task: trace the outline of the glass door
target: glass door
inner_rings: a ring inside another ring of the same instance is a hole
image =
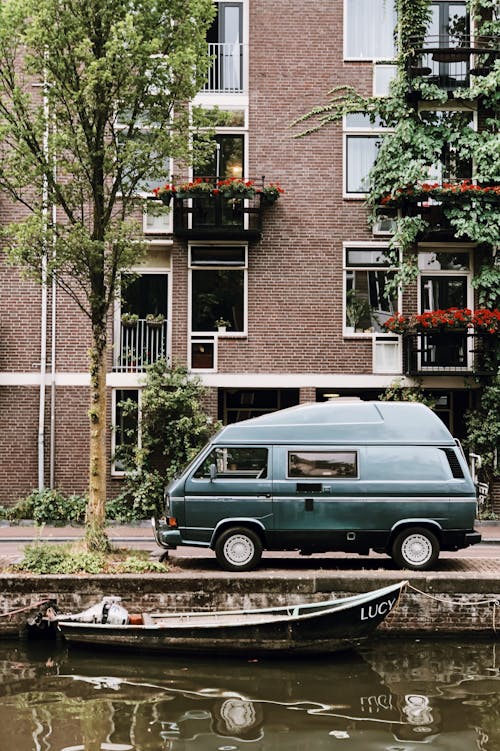
[[[214,65],[211,76],[210,89],[214,91],[229,92],[241,92],[243,88],[243,57],[242,34],[242,4],[234,2],[219,2],[217,6],[217,14],[207,36],[207,40],[209,44],[209,54],[214,57]]]
[[[468,369],[470,353],[468,352],[466,330],[445,330],[435,330],[420,335],[420,349],[421,367],[425,370],[447,370]],[[467,301],[468,277],[458,275],[442,276],[421,275],[421,313],[452,308],[462,309],[467,307]]]

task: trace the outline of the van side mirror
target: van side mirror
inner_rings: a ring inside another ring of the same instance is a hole
[[[212,482],[217,476],[217,469],[215,463],[213,463],[209,465],[209,469],[210,479]]]

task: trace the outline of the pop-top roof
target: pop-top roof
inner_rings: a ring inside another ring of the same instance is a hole
[[[348,444],[417,444],[454,445],[454,439],[444,424],[434,412],[424,405],[418,403],[402,402],[332,401],[304,404],[226,426],[215,439],[215,443],[226,442],[264,443],[317,444],[327,443]]]

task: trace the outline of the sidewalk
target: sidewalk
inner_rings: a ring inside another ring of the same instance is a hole
[[[80,525],[70,526],[51,526],[47,525],[38,527],[27,519],[18,523],[10,522],[0,522],[0,545],[4,543],[24,543],[36,540],[51,541],[72,541],[82,538],[84,534],[84,527]],[[129,524],[117,524],[113,523],[107,526],[107,534],[112,542],[150,542],[153,547],[157,547],[154,540],[150,520]],[[491,544],[500,545],[500,522],[494,521],[477,521],[474,528],[482,535],[482,544]]]

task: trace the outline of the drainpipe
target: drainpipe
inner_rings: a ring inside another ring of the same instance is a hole
[[[49,460],[49,486],[52,491],[55,486],[55,412],[56,390],[56,306],[56,283],[55,276],[53,276],[52,283],[52,299],[51,322],[51,364],[50,387],[50,437]],[[52,216],[53,226],[55,226],[56,218],[56,208],[54,204],[52,206]],[[53,257],[55,257],[55,235],[53,241]]]
[[[46,376],[47,336],[47,231],[48,209],[48,180],[44,175],[42,191],[42,207],[44,230],[44,252],[42,260],[41,316],[40,339],[40,381],[39,404],[38,443],[38,490],[43,490],[45,486],[45,474],[44,469],[45,453],[44,449],[45,437],[45,408],[46,386],[45,382]],[[43,137],[43,154],[48,157],[48,148],[49,134],[47,80],[45,74],[43,86],[43,106],[45,125]]]

